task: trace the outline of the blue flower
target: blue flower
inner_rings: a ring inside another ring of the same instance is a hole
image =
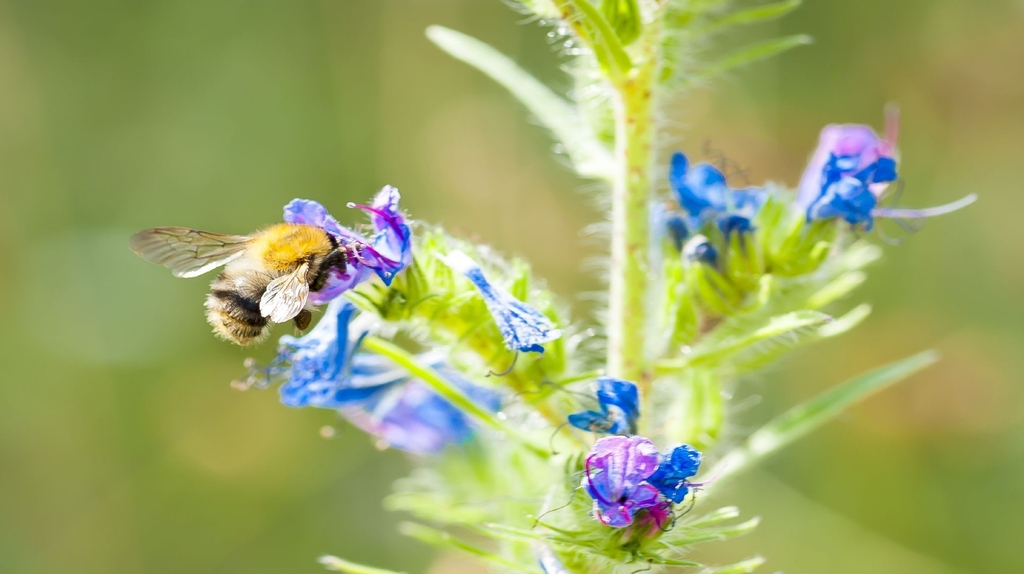
[[[653,443],[646,438],[635,436],[628,437],[614,436],[600,439],[593,446],[586,460],[582,485],[585,490],[594,500],[594,514],[603,524],[618,528],[626,527],[633,523],[638,511],[661,506],[660,492],[646,481],[658,467],[658,452]]]
[[[336,298],[374,275],[379,277],[389,286],[395,275],[412,261],[411,231],[398,207],[400,195],[397,189],[386,185],[376,196],[370,206],[352,204],[348,206],[368,211],[375,233],[369,239],[341,225],[329,214],[324,206],[315,201],[295,198],[284,207],[284,218],[285,222],[319,226],[337,239],[340,244],[349,248],[349,259],[345,272],[335,269],[322,290],[310,294],[310,302],[321,304]]]
[[[665,453],[661,462],[655,471],[647,480],[652,485],[667,498],[677,504],[683,501],[689,492],[689,488],[694,485],[686,481],[696,474],[701,463],[701,453],[689,445],[681,445]]]
[[[383,356],[359,351],[359,344],[368,331],[356,317],[356,308],[345,299],[336,299],[328,305],[325,315],[315,328],[301,338],[282,336],[278,357],[260,374],[270,379],[285,379],[279,390],[282,403],[294,407],[315,407],[337,409],[355,425],[378,437],[391,446],[414,453],[436,453],[449,444],[462,444],[473,435],[473,425],[466,415],[423,383]],[[444,354],[435,352],[417,355],[418,362],[434,369],[479,404],[495,411],[500,405],[500,396],[496,392],[473,385],[446,364]]]
[[[690,231],[683,217],[676,214],[669,214],[665,219],[665,226],[668,230],[676,251],[681,251],[685,240],[689,237]]]
[[[617,434],[635,434],[637,430],[637,420],[639,416],[639,399],[637,386],[631,382],[610,377],[598,377],[597,382],[597,395],[600,411],[586,411],[569,415],[568,422],[573,426],[582,430],[598,433]]]
[[[685,244],[683,251],[683,256],[687,261],[703,263],[712,267],[717,267],[718,261],[718,250],[702,235],[697,235]]]
[[[562,331],[555,328],[552,322],[538,310],[490,283],[477,263],[461,251],[453,251],[441,259],[450,267],[465,276],[480,292],[490,313],[498,326],[507,347],[511,350],[543,353],[543,344],[561,337]]]
[[[765,200],[767,192],[762,188],[733,189],[728,186],[725,176],[719,169],[707,163],[701,163],[691,167],[687,158],[683,153],[677,152],[672,156],[669,173],[669,183],[676,195],[680,206],[689,215],[688,228],[695,230],[699,229],[707,222],[729,217],[746,219],[748,223],[747,229],[752,229],[749,223]]]
[[[366,375],[382,381],[389,380],[384,386],[365,401],[353,406],[343,406],[340,411],[354,424],[370,434],[380,437],[386,444],[410,452],[423,454],[440,452],[447,444],[465,444],[473,435],[475,427],[466,415],[420,380],[410,378],[406,372],[396,368],[383,372],[378,367]],[[418,362],[431,367],[455,385],[477,404],[495,412],[500,406],[500,396],[497,392],[474,385],[448,366],[439,354],[418,356]],[[359,360],[363,355],[357,355],[356,379],[360,376]],[[368,358],[387,360],[377,356],[364,355]]]
[[[266,371],[276,378],[283,375],[287,378],[279,389],[281,402],[287,406],[298,407],[312,406],[326,408],[336,408],[354,401],[364,400],[378,390],[379,385],[367,383],[371,380],[353,377],[354,355],[366,330],[350,332],[350,324],[356,313],[356,306],[344,299],[336,299],[329,304],[323,317],[314,328],[300,338],[285,335],[280,339],[279,354]]]
[[[874,194],[879,195],[886,189],[886,184],[897,179],[895,156],[895,147],[898,134],[898,123],[893,115],[888,122],[885,139],[880,138],[870,126],[852,124],[828,125],[821,132],[818,145],[801,179],[798,189],[797,204],[806,209],[811,207],[825,192],[832,185],[845,178],[852,178],[875,185]]]
[[[935,216],[955,211],[975,201],[976,197],[972,194],[952,203],[930,208],[912,209],[880,208],[877,203],[889,186],[898,177],[895,150],[898,131],[898,116],[890,115],[887,121],[885,138],[880,137],[868,126],[851,124],[826,126],[821,133],[818,146],[801,179],[797,197],[797,206],[805,211],[808,221],[823,219],[840,218],[853,225],[862,226],[867,230],[873,228],[875,217],[904,218],[919,218]]]

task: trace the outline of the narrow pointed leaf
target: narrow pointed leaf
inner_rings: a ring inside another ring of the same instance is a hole
[[[762,557],[756,557],[726,566],[708,568],[699,572],[699,574],[746,574],[752,572],[757,568],[763,565],[767,561]]]
[[[701,71],[700,76],[705,79],[717,76],[733,69],[777,55],[796,47],[807,45],[812,43],[811,37],[806,35],[795,35],[771,40],[749,46],[733,52],[712,63]]]
[[[319,558],[318,562],[328,570],[350,574],[404,574],[404,573],[362,565],[344,560],[334,556],[326,555]]]
[[[743,445],[729,453],[709,472],[720,479],[736,474],[762,459],[777,451],[831,420],[851,406],[886,387],[915,373],[937,361],[938,355],[933,351],[927,351],[868,372],[826,391],[817,397],[782,414],[751,435]]]
[[[701,563],[690,561],[668,558],[660,556],[648,556],[652,563],[662,565],[684,567],[690,567],[690,568],[703,566]]]
[[[613,79],[623,77],[632,67],[632,63],[621,42],[612,27],[598,8],[588,0],[555,0],[559,5],[568,10],[570,23],[588,46],[593,51],[598,62],[608,73]]]
[[[623,45],[629,45],[639,37],[642,25],[640,8],[637,0],[602,0],[600,4],[601,10],[605,18],[611,25]]]
[[[690,522],[685,523],[687,527],[694,528],[702,527],[716,524],[739,517],[740,513],[739,509],[734,506],[730,506],[721,508],[704,516],[698,518]]]
[[[842,316],[835,319],[834,321],[819,328],[817,332],[818,336],[824,338],[833,337],[847,332],[861,323],[870,315],[872,309],[869,304],[861,304],[856,307]]]
[[[802,329],[791,333],[789,337],[777,337],[754,346],[738,355],[728,366],[736,373],[750,372],[761,368],[780,358],[783,354],[816,342],[822,339],[836,336],[845,333],[860,324],[871,313],[871,306],[867,304],[862,304],[843,315],[823,324],[817,328]]]
[[[521,0],[522,4],[529,10],[535,14],[544,18],[550,18],[557,17],[558,13],[555,7],[550,0]]]
[[[716,32],[732,26],[754,24],[779,18],[789,13],[801,5],[802,0],[784,0],[782,1],[732,12],[712,22],[703,31],[707,33]]]
[[[549,129],[565,150],[578,174],[582,176],[603,179],[610,179],[612,163],[610,153],[599,141],[571,104],[559,96],[507,57],[481,41],[456,31],[439,26],[432,26],[427,29],[427,37],[445,52],[482,72],[512,93],[537,119],[543,126]]]
[[[754,345],[763,344],[774,338],[785,336],[827,323],[833,319],[829,316],[816,311],[802,310],[772,318],[761,327],[750,332],[737,334],[723,338],[708,337],[705,341],[695,346],[689,355],[680,359],[661,362],[657,368],[663,372],[671,372],[695,366],[709,366],[719,363],[724,358],[743,351]]]
[[[399,525],[399,529],[403,534],[442,549],[451,550],[466,554],[508,570],[530,574],[534,574],[534,571],[506,559],[493,553],[465,542],[446,532],[416,523],[406,522]]]
[[[830,303],[843,297],[864,283],[867,277],[865,273],[861,271],[852,271],[842,275],[837,279],[828,284],[819,291],[810,297],[807,301],[808,308],[815,309],[819,309]]]

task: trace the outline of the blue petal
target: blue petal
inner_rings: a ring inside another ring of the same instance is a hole
[[[609,417],[614,422],[624,423],[617,426],[625,427],[618,431],[612,430],[615,434],[627,430],[631,435],[636,433],[637,420],[640,414],[639,409],[639,396],[637,386],[631,382],[610,377],[598,377],[597,382],[598,388],[597,393],[598,401],[607,414],[614,412],[608,407],[615,407],[621,411],[625,419],[617,421],[615,416]]]
[[[658,505],[658,492],[644,481],[655,471],[658,461],[657,450],[651,441],[642,437],[604,437],[596,442],[587,457],[581,486],[594,499],[597,518],[604,524],[615,527],[625,527],[632,523],[636,511]]]
[[[554,327],[553,323],[537,309],[517,299],[489,282],[478,264],[461,251],[452,251],[443,260],[448,266],[464,275],[480,292],[488,309],[496,323],[508,348],[512,350],[543,353],[543,344],[559,338],[562,332]]]
[[[768,195],[767,189],[759,188],[752,188],[736,190],[730,188],[724,175],[720,169],[708,163],[701,163],[691,167],[685,155],[678,152],[673,155],[669,175],[670,185],[677,195],[679,204],[693,220],[681,222],[696,230],[709,221],[732,215],[739,215],[749,219],[755,216]],[[676,221],[669,224],[679,226]],[[677,238],[682,234],[676,233]]]
[[[636,434],[639,411],[639,395],[636,385],[628,381],[607,377],[598,377],[597,382],[597,395],[600,411],[585,411],[568,415],[568,422],[573,426],[582,430],[596,433],[621,434]]]
[[[689,261],[695,261],[706,264],[713,267],[717,267],[718,261],[718,256],[717,249],[702,235],[696,235],[684,245],[683,256]]]
[[[897,164],[893,158],[883,157],[876,162],[874,172],[871,183],[882,183],[894,181],[897,179]]]
[[[808,208],[808,220],[823,219],[839,217],[854,225],[864,224],[868,230],[873,226],[872,210],[877,206],[877,198],[870,190],[866,182],[853,177],[844,177],[827,188],[819,199]]]
[[[577,413],[571,414],[567,417],[570,425],[581,430],[598,433],[607,433],[613,424],[608,419],[607,414],[603,412],[593,411],[585,411]]]
[[[684,242],[689,235],[689,230],[683,218],[677,215],[673,215],[668,217],[665,223],[677,251],[681,251]]]
[[[762,188],[751,187],[751,188],[732,190],[730,197],[733,209],[740,212],[747,213],[750,217],[754,216],[767,199],[769,193],[766,189]]]
[[[696,474],[701,464],[701,453],[689,445],[680,445],[665,454],[661,463],[647,481],[656,488],[667,498],[678,504],[685,498],[689,491],[688,479]]]
[[[335,236],[350,239],[358,237],[354,232],[340,225],[338,221],[330,215],[328,210],[317,201],[297,198],[290,201],[284,208],[284,221],[290,223],[309,225],[320,227]]]
[[[672,189],[678,191],[679,189],[687,187],[686,176],[689,169],[689,163],[687,157],[682,152],[675,152],[672,157],[670,163],[669,178],[669,182]]]
[[[313,304],[322,304],[334,299],[377,274],[386,285],[390,285],[395,275],[407,266],[412,260],[411,239],[411,230],[398,206],[400,195],[397,189],[386,185],[376,196],[370,206],[349,205],[369,212],[375,232],[374,236],[368,239],[344,226],[331,216],[323,205],[313,200],[294,199],[284,207],[284,221],[292,223],[318,226],[337,238],[350,250],[350,259],[344,273],[337,269],[332,270],[325,285],[321,290],[310,293],[309,298]]]
[[[344,402],[347,398],[336,396],[338,391],[351,385],[350,374],[352,366],[352,355],[357,347],[363,333],[350,338],[349,327],[356,310],[354,305],[344,299],[337,299],[328,306],[324,316],[314,329],[301,338],[282,336],[279,355],[271,364],[278,365],[288,364],[288,368],[280,369],[287,374],[287,380],[279,389],[282,403],[288,406],[313,406],[327,408],[335,408]]]
[[[450,444],[461,444],[469,440],[475,431],[475,425],[463,412],[417,379],[411,379],[401,385],[393,386],[388,392],[375,395],[372,400],[352,407],[342,409],[343,413],[355,424],[367,432],[383,439],[390,446],[413,453],[426,454],[437,453]],[[428,353],[417,357],[418,362],[432,367],[459,388],[478,404],[492,411],[499,409],[501,396],[497,392],[474,385],[444,363],[442,354]],[[389,360],[373,356],[385,365]]]
[[[719,228],[727,239],[734,234],[739,235],[746,233],[752,232],[754,228],[749,219],[739,215],[729,215],[718,219],[718,224]]]
[[[390,285],[395,275],[412,261],[411,238],[411,231],[398,206],[401,195],[396,187],[386,186],[379,191],[370,206],[350,204],[350,206],[369,212],[376,233],[370,242],[372,247],[364,250],[362,262],[373,269],[386,285]]]

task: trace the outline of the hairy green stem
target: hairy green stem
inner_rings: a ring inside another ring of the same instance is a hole
[[[653,168],[655,131],[653,122],[655,85],[658,65],[657,36],[649,30],[640,41],[644,52],[632,71],[615,83],[616,166],[612,194],[612,225],[608,328],[607,368],[610,375],[636,382],[644,394],[652,380],[648,355],[647,300],[650,293],[650,204],[653,193],[651,173]]]

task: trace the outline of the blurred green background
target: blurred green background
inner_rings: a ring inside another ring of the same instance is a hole
[[[569,87],[545,33],[496,0],[279,0],[255,1],[0,0],[0,312],[6,320],[0,338],[0,573],[314,573],[322,552],[412,572],[475,572],[472,564],[440,557],[394,533],[399,516],[383,513],[379,501],[409,464],[398,452],[377,453],[365,436],[338,423],[331,411],[283,409],[273,393],[229,389],[250,352],[213,340],[202,316],[206,280],[182,281],[134,256],[126,246],[130,233],[154,225],[182,225],[240,234],[280,218],[280,206],[294,196],[320,199],[345,221],[358,221],[343,205],[365,199],[386,182],[400,187],[409,212],[525,256],[582,313],[588,304],[574,294],[600,284],[582,265],[601,248],[580,231],[596,218],[592,187],[574,178],[550,152],[551,143],[507,94],[425,41],[423,28],[437,22],[484,38],[560,89]],[[981,202],[958,215],[936,219],[888,253],[861,294],[877,312],[855,333],[808,350],[735,391],[762,399],[736,416],[749,426],[857,372],[923,348],[940,348],[944,362],[865,404],[730,487],[723,499],[765,519],[756,535],[709,549],[703,559],[717,562],[761,552],[771,559],[764,572],[842,573],[1024,572],[1024,407],[1020,374],[1024,365],[1024,236],[1021,168],[1024,146],[1024,2],[980,0],[813,1],[789,18],[725,39],[719,47],[782,33],[812,33],[817,44],[734,74],[666,110],[676,144],[701,158],[704,142],[750,170],[752,180],[796,182],[822,124],[846,121],[879,124],[886,101],[902,105],[904,204],[926,206],[980,192]],[[335,439],[321,438],[323,426],[338,426]],[[266,360],[272,345],[253,351]]]

